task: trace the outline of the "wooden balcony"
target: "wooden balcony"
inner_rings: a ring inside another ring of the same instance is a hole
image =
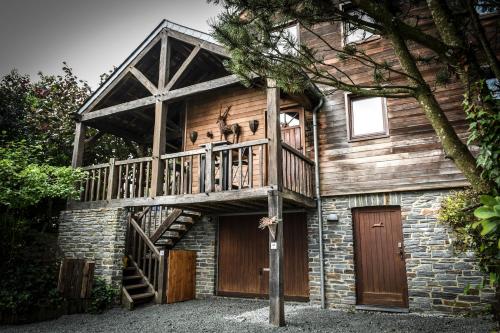
[[[82,191],[80,201],[72,201],[69,208],[76,209],[106,207],[123,207],[157,205],[164,205],[210,213],[224,213],[254,211],[267,211],[268,192],[274,188],[268,184],[268,174],[269,138],[235,144],[219,143],[210,143],[201,148],[172,154],[160,155],[159,175],[153,175],[153,158],[149,157],[117,161],[112,158],[108,163],[83,167],[88,173],[87,178],[81,183]],[[282,142],[283,205],[285,209],[314,207],[314,162],[300,152]],[[158,179],[161,188],[154,189],[154,179]]]

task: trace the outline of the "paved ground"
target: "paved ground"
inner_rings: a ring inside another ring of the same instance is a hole
[[[287,327],[277,329],[268,325],[268,311],[267,302],[262,301],[218,298],[208,300],[200,300],[167,305],[157,305],[142,307],[130,312],[117,307],[101,315],[78,315],[64,316],[56,320],[20,326],[0,326],[0,332],[48,332],[53,333],[66,332],[70,333],[85,332],[230,332],[269,332],[273,331],[284,332],[410,332],[493,332],[496,326],[491,320],[483,318],[468,318],[425,316],[410,314],[392,314],[373,312],[351,312],[325,310],[298,303],[286,304]]]

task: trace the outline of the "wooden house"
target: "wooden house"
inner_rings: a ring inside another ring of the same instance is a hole
[[[351,307],[397,311],[421,311],[452,312],[478,309],[493,298],[493,291],[485,289],[473,295],[462,295],[466,284],[482,283],[483,278],[471,256],[453,253],[450,231],[435,220],[440,201],[450,190],[468,185],[463,176],[445,156],[431,126],[414,100],[361,98],[338,92],[324,96],[316,86],[299,95],[284,94],[270,82],[257,77],[248,88],[224,69],[223,61],[229,56],[209,35],[164,20],[80,109],[75,138],[73,165],[88,171],[80,200],[71,202],[62,214],[59,243],[65,256],[89,258],[96,260],[96,274],[122,286],[123,302],[131,307],[139,303],[154,301],[161,303],[208,296],[270,297],[271,317],[276,324],[283,321],[283,299],[303,301],[334,307]],[[87,126],[130,139],[149,148],[150,156],[125,160],[110,159],[99,165],[83,165],[85,133]],[[461,106],[462,89],[457,82],[437,93],[445,103],[447,116],[464,139],[467,126]],[[323,24],[316,31],[333,43],[343,43],[340,25]],[[385,57],[387,42],[379,37],[366,41],[366,48]],[[319,42],[314,35],[297,27],[302,42],[312,45]],[[355,64],[347,64],[345,70],[368,80]],[[259,222],[271,223],[272,232],[259,229]]]

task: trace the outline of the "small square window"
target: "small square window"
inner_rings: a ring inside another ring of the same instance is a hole
[[[278,38],[277,43],[277,48],[280,54],[285,54],[296,55],[298,50],[294,49],[299,46],[300,42],[299,37],[299,28],[298,24],[294,24],[284,27],[278,28],[278,30],[270,34],[274,38]]]
[[[385,98],[379,97],[348,97],[348,106],[349,134],[351,140],[379,137],[388,135],[387,115],[386,108]]]
[[[372,33],[361,28],[350,22],[344,22],[342,26],[342,32],[343,44],[346,45],[354,43],[359,43],[365,41],[374,36]],[[342,6],[342,10],[348,14],[356,17],[361,20],[368,22],[373,22],[374,20],[372,18],[362,11],[353,7],[352,5],[348,4]]]
[[[491,78],[486,80],[486,84],[492,95],[494,99],[500,99],[500,82],[498,79],[494,78]]]
[[[497,13],[497,5],[483,0],[479,0],[475,6],[475,9],[477,13],[481,16],[482,15],[494,14]]]

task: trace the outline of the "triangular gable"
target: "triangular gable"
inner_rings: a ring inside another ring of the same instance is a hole
[[[209,66],[220,72],[224,71],[221,58],[225,58],[228,56],[224,48],[216,43],[212,37],[204,33],[177,24],[164,19],[150,34],[125,60],[110,76],[87,100],[78,111],[79,115],[97,108],[108,107],[114,102],[102,103],[103,99],[110,98],[110,96],[118,96],[117,91],[121,88],[126,87],[132,91],[137,98],[152,97],[163,91],[175,88],[182,87],[182,79],[197,83],[217,78],[217,73],[210,76],[210,72],[202,71],[204,75],[193,75],[186,79],[186,68],[192,65],[194,59],[199,57],[202,62],[208,61],[207,54],[211,54]],[[161,61],[161,54],[167,54],[165,50],[162,51],[162,39],[167,39],[172,41],[172,45],[179,49],[179,53],[169,48],[169,54],[163,58],[173,59],[171,70],[163,87],[158,88],[158,72],[154,72],[160,67],[154,61]],[[128,102],[127,97],[116,97],[119,101],[114,104]],[[144,58],[148,59],[149,63],[141,62]],[[129,95],[128,92],[122,95]]]

